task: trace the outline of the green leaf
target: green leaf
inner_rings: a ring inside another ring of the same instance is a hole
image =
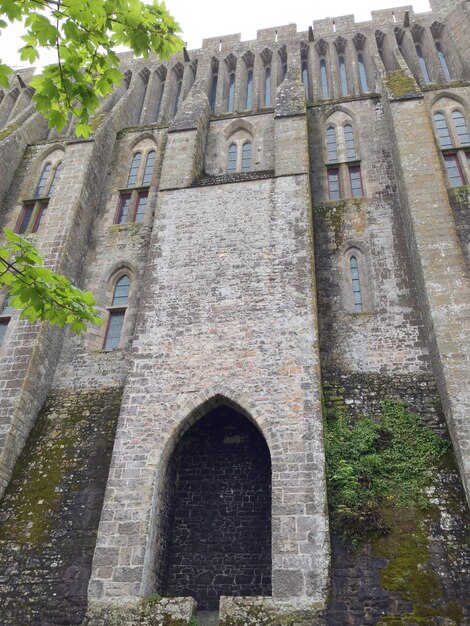
[[[0,86],[8,87],[9,85],[9,77],[12,72],[12,68],[4,64],[0,63]]]

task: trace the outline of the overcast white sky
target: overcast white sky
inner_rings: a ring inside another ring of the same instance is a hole
[[[354,13],[357,22],[370,19],[370,11],[400,6],[410,3],[391,0],[360,0],[354,3],[347,0],[330,0],[324,3],[302,0],[237,0],[229,3],[222,0],[167,0],[167,6],[182,28],[182,38],[188,43],[188,49],[200,48],[203,38],[213,37],[240,32],[243,40],[254,39],[258,29],[295,23],[299,31],[307,30],[314,19],[344,15]],[[16,52],[17,48],[22,45],[20,38],[20,26],[3,31],[0,43],[0,57],[2,61],[15,66],[22,65]],[[429,11],[429,0],[414,0],[413,5],[415,13]],[[49,60],[44,58],[43,63],[54,62],[53,55]]]

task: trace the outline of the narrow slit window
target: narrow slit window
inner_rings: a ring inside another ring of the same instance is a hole
[[[140,166],[142,155],[139,151],[135,154],[134,154],[128,176],[127,187],[131,187],[135,186]]]
[[[440,42],[435,42],[435,45],[439,61],[446,81],[451,81],[452,79],[446,59],[442,45]]]
[[[237,164],[237,148],[236,144],[232,143],[229,147],[228,149],[227,172],[227,173],[231,173],[236,172]]]
[[[177,116],[176,115],[179,109],[181,96],[182,88],[182,80],[179,80],[176,87],[176,92],[174,106],[173,116]]]
[[[306,60],[304,60],[301,67],[302,69],[302,81],[304,86],[306,99],[308,100],[309,96],[309,89],[308,68],[308,64]]]
[[[51,182],[48,195],[51,196],[54,190],[55,186],[60,174],[60,170],[61,168],[62,162],[59,162],[56,167],[53,174],[52,182]]]
[[[445,149],[453,146],[444,114],[440,112],[436,112],[433,116],[436,130],[441,148]]]
[[[136,209],[135,213],[134,222],[139,223],[143,223],[148,200],[148,192],[142,192],[137,195]]]
[[[351,124],[346,124],[343,129],[345,145],[346,153],[346,158],[349,160],[353,160],[357,158],[355,143],[354,134],[353,129]]]
[[[28,203],[24,205],[15,229],[15,232],[19,234],[24,234],[27,230],[32,216],[34,211],[35,205],[34,203]]]
[[[423,79],[426,84],[431,83],[426,63],[422,49],[421,45],[416,43],[415,47],[418,58],[420,68]]]
[[[125,224],[128,220],[129,213],[131,202],[131,193],[123,194],[120,197],[118,209],[115,222],[117,224]]]
[[[340,55],[338,61],[339,59],[339,68],[340,80],[341,92],[342,96],[348,96],[348,87],[346,71],[346,67],[344,55]]]
[[[336,130],[333,126],[328,126],[326,132],[326,138],[327,152],[328,162],[333,163],[338,161],[337,149],[337,145]]]
[[[363,54],[362,52],[358,52],[358,60],[359,76],[361,92],[366,94],[369,90],[368,86],[367,75],[365,65]]]
[[[47,182],[51,168],[51,163],[47,163],[44,167],[42,171],[41,175],[36,188],[34,197],[37,198],[43,197],[46,188]]]
[[[232,112],[234,111],[234,107],[235,85],[235,72],[231,72],[229,78],[229,88],[228,97],[227,110],[228,112]]]
[[[463,179],[458,159],[456,154],[444,154],[444,161],[445,167],[448,177],[450,186],[454,187],[463,185]]]
[[[354,198],[358,198],[363,197],[363,190],[361,174],[359,165],[353,167],[349,167],[349,172],[351,195]]]
[[[270,106],[271,102],[271,68],[266,66],[265,71],[265,105],[266,107]]]
[[[454,123],[459,143],[461,145],[465,146],[470,145],[470,137],[467,126],[466,122],[462,113],[456,110],[452,112],[452,116]]]
[[[341,195],[340,182],[339,173],[339,169],[328,169],[327,175],[328,177],[328,194],[330,200],[336,200],[340,199]]]
[[[142,186],[148,186],[150,185],[153,172],[156,154],[155,150],[151,150],[147,156],[144,173],[142,184]]]
[[[253,97],[253,70],[249,69],[247,73],[247,81],[246,104],[246,108],[247,110],[252,109]]]
[[[242,172],[247,172],[251,170],[251,153],[252,151],[250,142],[247,142],[243,144],[242,149]]]
[[[358,313],[363,312],[363,307],[359,271],[358,262],[356,256],[350,256],[350,266],[354,307],[355,312]]]
[[[325,59],[321,59],[320,62],[320,67],[321,87],[322,97],[326,99],[327,98],[329,98],[328,77],[327,72],[326,62]]]
[[[218,78],[218,74],[214,73],[212,76],[211,88],[210,103],[211,112],[213,113],[215,112],[216,104],[217,88]]]

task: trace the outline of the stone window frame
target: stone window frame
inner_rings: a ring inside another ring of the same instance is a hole
[[[104,352],[112,352],[122,350],[130,340],[131,334],[130,314],[131,308],[135,300],[135,282],[134,272],[127,266],[123,265],[117,270],[112,275],[108,282],[106,294],[106,300],[109,304],[105,307],[106,315],[106,322],[103,326],[104,330],[102,334],[101,343],[101,350]],[[114,314],[118,314],[124,312],[123,320],[120,331],[119,345],[116,347],[106,347],[111,320]],[[117,284],[124,276],[128,277],[130,283],[126,305],[113,305]]]
[[[362,173],[361,160],[358,148],[357,133],[355,120],[352,114],[342,107],[334,107],[326,113],[324,120],[324,131],[325,135],[324,146],[324,160],[326,171],[326,195],[328,201],[337,201],[343,199],[364,197],[366,194],[366,188]],[[336,161],[332,161],[328,152],[327,133],[330,128],[335,129],[336,147]],[[331,198],[330,179],[332,170],[337,170],[339,177],[339,198]],[[351,180],[351,171],[358,170],[360,176],[362,196],[354,195]],[[355,156],[348,156],[345,128],[350,126],[352,130],[354,142]]]
[[[436,97],[431,105],[430,110],[436,144],[439,150],[441,158],[442,166],[449,188],[463,186],[470,183],[470,165],[467,155],[470,151],[470,143],[466,144],[462,144],[458,135],[453,113],[457,112],[461,114],[465,123],[468,132],[470,130],[469,117],[466,105],[461,100],[456,98],[453,94],[443,93]],[[446,125],[451,145],[442,148],[440,141],[440,136],[437,129],[435,119],[436,114],[442,115]],[[450,157],[454,157],[460,179],[459,184],[455,185],[449,175],[448,161]]]
[[[1,328],[0,335],[0,352],[6,344],[7,335],[14,309],[9,306],[9,299],[11,298],[11,294],[8,289],[8,286],[0,290],[0,299],[1,303],[0,308],[0,324]]]
[[[368,254],[363,251],[363,246],[355,242],[348,241],[343,247],[341,257],[341,287],[343,307],[346,312],[353,315],[374,314],[374,304],[372,280],[371,274],[368,262]],[[351,273],[351,257],[355,257],[357,261],[360,288],[361,292],[362,308],[361,312],[356,310]]]
[[[254,129],[252,125],[245,122],[232,122],[225,130],[223,134],[225,137],[225,159],[223,172],[230,174],[253,171],[254,141],[254,137],[253,133]],[[243,146],[247,143],[251,143],[251,151],[250,168],[249,170],[243,169]],[[234,145],[236,146],[236,168],[229,170],[228,166],[230,161],[228,159],[230,147]]]
[[[22,235],[36,234],[42,225],[49,203],[51,197],[54,191],[58,179],[60,175],[60,171],[64,156],[64,151],[62,147],[54,147],[54,149],[40,159],[40,166],[32,169],[36,169],[34,192],[22,201],[20,210],[13,229],[15,233]],[[44,175],[47,167],[49,167],[49,171]],[[27,191],[31,189],[29,185]]]
[[[134,147],[127,176],[127,182],[125,187],[119,189],[119,194],[117,206],[114,216],[113,225],[117,225],[124,226],[128,224],[144,223],[148,210],[150,190],[154,180],[158,155],[156,146],[153,137],[151,140],[154,145],[143,147],[138,146],[146,138],[139,140]],[[135,157],[141,153],[141,158],[136,177],[136,184],[129,186],[129,177]],[[148,164],[148,160],[151,153],[155,154],[149,181],[145,180],[147,174]],[[129,205],[125,219],[122,219],[121,212],[123,202],[129,198]],[[142,198],[146,198],[145,207],[144,212],[138,212]],[[142,214],[142,219],[136,219]]]

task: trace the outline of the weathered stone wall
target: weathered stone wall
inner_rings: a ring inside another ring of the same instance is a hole
[[[87,589],[97,530],[108,472],[122,390],[110,388],[78,393],[66,392],[54,393],[49,397],[40,414],[26,446],[16,464],[12,480],[0,504],[0,600],[2,607],[0,622],[6,626],[80,624],[85,614],[87,603]]]

